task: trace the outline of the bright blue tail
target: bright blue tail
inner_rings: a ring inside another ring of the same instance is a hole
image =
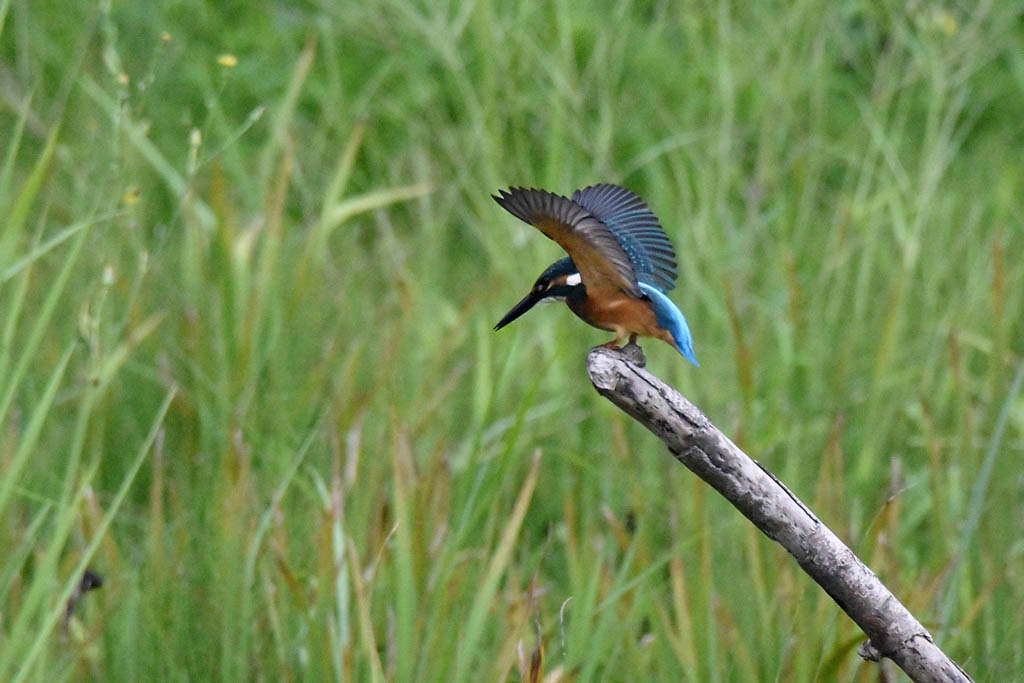
[[[652,302],[652,307],[655,313],[658,324],[664,329],[669,331],[675,341],[675,346],[683,356],[695,366],[699,366],[692,345],[692,337],[684,316],[668,296],[653,286],[640,281],[640,287]]]

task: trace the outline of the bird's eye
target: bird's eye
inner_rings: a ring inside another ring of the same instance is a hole
[[[548,288],[547,283],[539,282],[534,286],[534,291],[539,293],[544,291]]]

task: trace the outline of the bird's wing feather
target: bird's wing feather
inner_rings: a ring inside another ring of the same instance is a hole
[[[678,275],[675,253],[657,218],[640,197],[629,190],[612,184],[598,184],[574,192],[572,200],[608,227],[629,258],[638,281],[652,285],[665,292],[673,290]]]
[[[643,296],[635,273],[632,259],[608,226],[574,201],[562,196],[539,189],[511,188],[508,192],[501,190],[494,198],[498,204],[523,221],[536,227],[565,250],[579,269],[582,281],[591,296],[609,292],[623,291],[637,299]]]

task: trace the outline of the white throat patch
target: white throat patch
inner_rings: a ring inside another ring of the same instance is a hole
[[[576,272],[569,275],[566,279],[565,284],[569,286],[576,286],[580,284],[582,280],[580,273]]]

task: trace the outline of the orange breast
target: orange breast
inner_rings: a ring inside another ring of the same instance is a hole
[[[655,315],[648,302],[631,297],[623,292],[615,296],[599,298],[587,297],[581,301],[567,301],[570,308],[582,319],[593,326],[616,333],[620,337],[635,334],[641,336],[662,338],[671,343],[671,335],[659,327]]]

